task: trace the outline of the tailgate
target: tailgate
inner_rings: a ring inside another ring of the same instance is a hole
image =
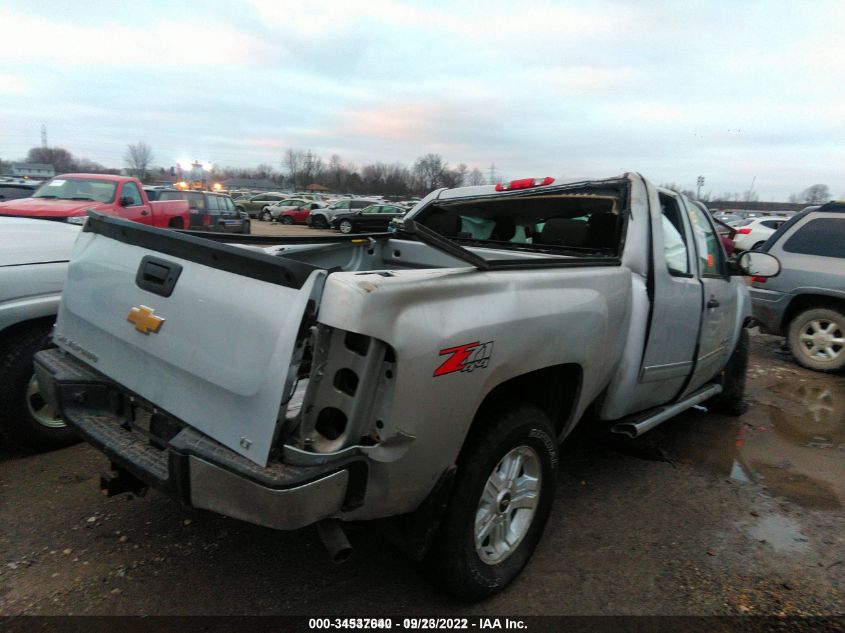
[[[309,299],[316,299],[326,273],[317,267],[182,234],[92,213],[72,255],[54,337],[58,345],[118,383],[228,447],[259,464],[266,465],[283,396],[290,389],[289,368]]]

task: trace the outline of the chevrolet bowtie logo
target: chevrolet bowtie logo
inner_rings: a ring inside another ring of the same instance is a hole
[[[154,309],[142,305],[139,307],[132,307],[128,313],[127,320],[134,324],[136,330],[147,335],[151,332],[156,334],[160,329],[165,320],[164,318],[154,315]]]

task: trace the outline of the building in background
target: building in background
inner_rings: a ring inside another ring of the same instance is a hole
[[[49,164],[27,163],[10,163],[7,175],[19,178],[42,180],[46,180],[55,176],[55,170],[53,166]]]

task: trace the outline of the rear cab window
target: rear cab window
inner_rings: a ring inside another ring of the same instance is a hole
[[[503,194],[499,196],[485,196],[477,198],[434,201],[414,219],[428,228],[465,246],[474,245],[500,249],[542,252],[565,257],[619,257],[628,204],[627,182],[599,184],[582,184],[553,191],[546,190],[535,194]]]

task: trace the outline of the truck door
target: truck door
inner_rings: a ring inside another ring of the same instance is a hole
[[[652,215],[653,265],[651,288],[652,310],[646,345],[639,374],[639,383],[630,401],[631,411],[641,410],[673,400],[683,389],[693,369],[701,317],[702,291],[696,270],[695,252],[692,248],[688,218],[680,196],[672,191],[659,191],[661,213]]]
[[[701,324],[694,373],[685,393],[690,393],[712,379],[725,363],[731,352],[731,346],[737,315],[737,293],[732,284],[738,283],[737,278],[728,275],[725,255],[718,235],[707,211],[700,204],[684,199],[692,233],[694,250],[697,261],[697,271],[704,291]]]
[[[125,219],[145,224],[152,224],[153,219],[149,205],[145,204],[137,185],[133,182],[125,182],[122,187],[117,199],[118,203],[116,209],[116,214]]]

